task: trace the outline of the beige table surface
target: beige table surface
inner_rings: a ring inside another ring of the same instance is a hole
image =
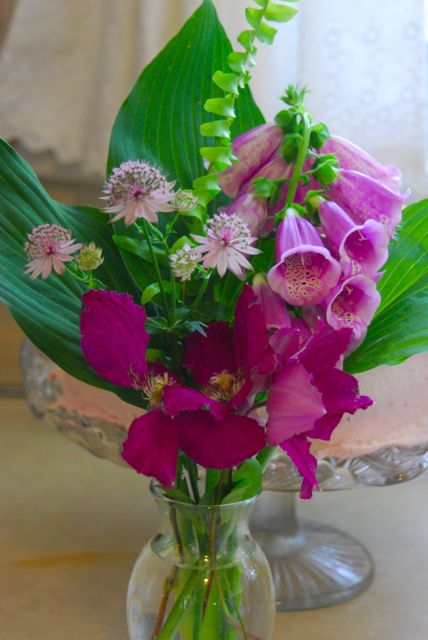
[[[94,458],[33,418],[22,399],[0,401],[0,640],[127,640],[124,604],[127,582],[136,555],[156,525],[156,512],[147,491],[147,481],[131,471]],[[428,640],[428,477],[407,484],[387,488],[319,495],[310,503],[300,505],[301,514],[340,526],[357,537],[369,547],[377,561],[374,585],[364,595],[343,605],[316,611],[278,615],[274,640]]]

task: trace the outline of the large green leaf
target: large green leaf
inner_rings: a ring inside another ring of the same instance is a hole
[[[211,79],[217,69],[228,70],[227,57],[232,49],[211,0],[204,0],[201,6],[185,24],[181,30],[143,71],[130,94],[121,107],[113,128],[109,151],[108,170],[126,160],[143,158],[162,167],[170,179],[177,180],[180,186],[190,188],[194,179],[202,175],[204,171],[199,149],[204,146],[209,146],[211,140],[200,135],[200,125],[217,117],[204,112],[205,100],[224,95]],[[263,116],[255,104],[248,89],[243,90],[237,101],[237,117],[232,132],[235,136],[263,122]]]
[[[379,284],[382,301],[374,320],[370,326],[364,342],[346,361],[346,370],[352,373],[358,373],[378,366],[382,364],[395,365],[420,352],[428,350],[428,200],[424,200],[406,208],[403,214],[403,222],[398,236],[392,245],[389,259],[385,269],[385,273]]]
[[[98,277],[111,289],[133,292],[133,286],[124,269],[116,247],[112,240],[107,216],[92,208],[67,206],[57,203],[46,193],[30,166],[4,141],[0,141],[0,299],[6,303],[15,319],[29,338],[64,370],[87,383],[116,391],[129,401],[139,404],[138,393],[119,390],[97,377],[83,360],[80,347],[79,318],[83,288],[72,276],[66,274],[61,278],[53,276],[44,281],[39,279],[33,282],[23,273],[26,262],[23,244],[27,234],[36,226],[46,223],[56,223],[72,229],[74,238],[86,243],[92,240],[103,249],[106,260],[97,272]]]

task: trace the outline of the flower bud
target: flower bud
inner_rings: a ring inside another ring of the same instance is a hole
[[[91,271],[95,270],[103,263],[104,259],[102,256],[102,249],[97,247],[93,241],[90,244],[83,247],[77,256],[76,259],[78,266],[82,271]]]

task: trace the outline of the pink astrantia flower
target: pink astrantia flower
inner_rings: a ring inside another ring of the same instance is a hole
[[[243,277],[245,269],[250,269],[251,265],[245,256],[259,254],[259,250],[251,245],[258,239],[252,236],[248,227],[237,214],[229,215],[225,213],[220,213],[213,216],[207,223],[205,229],[207,236],[192,235],[193,239],[200,244],[192,250],[204,254],[203,263],[204,268],[216,268],[222,278],[228,269],[239,278]]]
[[[363,275],[358,275],[347,279],[338,286],[331,294],[329,300],[327,300],[326,315],[327,322],[335,329],[349,328],[352,329],[354,340],[358,341],[363,338],[369,325],[373,319],[375,313],[381,301],[381,297],[376,288],[376,284],[369,278]]]
[[[271,288],[290,304],[298,306],[320,304],[337,284],[341,274],[341,267],[324,246],[318,233],[311,223],[298,215],[293,209],[289,209],[286,218],[281,223],[278,229],[276,239],[276,254],[277,264],[268,272],[268,281]]]
[[[370,277],[376,274],[385,263],[388,257],[388,249],[389,237],[383,225],[375,220],[368,220],[361,225],[357,225],[338,205],[330,201],[324,201],[319,208],[319,215],[330,246],[339,258],[345,277],[349,277],[361,273]]]
[[[173,191],[174,182],[168,182],[163,174],[156,168],[144,161],[136,160],[123,162],[119,167],[115,168],[104,187],[104,198],[107,202],[106,212],[117,214],[112,218],[112,222],[123,218],[126,225],[130,225],[138,219],[143,218],[152,223],[158,223],[157,213],[173,211],[176,207],[171,203],[175,195]]]
[[[302,349],[289,357],[283,368],[275,374],[267,407],[269,417],[267,425],[268,439],[271,444],[281,446],[297,467],[303,478],[301,498],[311,497],[313,487],[317,486],[316,469],[317,460],[310,453],[310,443],[307,438],[329,439],[334,429],[339,423],[344,413],[354,413],[359,409],[364,409],[372,404],[372,400],[365,396],[359,396],[357,379],[338,368],[338,364],[348,348],[352,335],[352,329],[344,329],[334,331],[321,321],[317,330]]]
[[[170,487],[174,483],[179,450],[185,451],[197,463],[207,467],[220,469],[237,465],[259,452],[265,445],[264,430],[257,421],[247,417],[232,415],[233,405],[196,389],[183,386],[180,381],[163,367],[149,369],[146,360],[146,353],[149,337],[144,327],[146,316],[144,308],[134,303],[129,295],[106,291],[93,290],[85,294],[81,316],[82,348],[86,360],[98,374],[112,383],[140,390],[148,400],[150,409],[147,413],[133,421],[121,455],[137,471],[154,477],[166,487]],[[249,359],[254,353],[254,348],[249,351]]]
[[[36,227],[27,237],[28,239],[24,247],[25,252],[30,260],[24,272],[31,275],[31,281],[40,276],[45,280],[53,270],[59,275],[63,275],[65,268],[64,263],[74,259],[72,254],[81,249],[83,245],[74,241],[70,231],[61,226],[53,224],[47,224]]]

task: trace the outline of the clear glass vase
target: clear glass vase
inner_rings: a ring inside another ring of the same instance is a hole
[[[135,565],[128,588],[127,610],[129,634],[132,640],[272,640],[275,616],[275,596],[269,565],[261,549],[250,534],[248,523],[249,515],[256,498],[236,503],[216,506],[187,504],[166,498],[157,486],[153,485],[151,489],[163,519],[159,531],[144,547]]]

